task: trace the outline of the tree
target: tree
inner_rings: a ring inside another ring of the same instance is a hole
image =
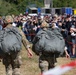
[[[76,0],[53,0],[53,7],[69,7],[76,8]]]

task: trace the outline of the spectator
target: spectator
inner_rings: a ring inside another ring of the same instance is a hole
[[[76,29],[76,21],[73,21],[73,25],[72,25],[70,30],[72,38],[72,53],[71,58],[76,58],[76,50],[75,52],[76,46],[76,35],[74,30],[72,29]]]
[[[72,53],[71,51],[72,47],[72,46],[70,42],[72,42],[71,38],[72,40],[71,36],[70,29],[72,25],[72,19],[70,15],[67,15],[65,23],[66,33],[67,37],[66,35],[65,41],[66,39],[66,44],[68,51],[71,57]]]

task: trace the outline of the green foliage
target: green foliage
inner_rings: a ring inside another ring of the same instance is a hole
[[[43,5],[43,0],[0,0],[0,15],[14,14],[16,15],[20,13],[24,13],[25,9],[29,6],[33,4],[36,4],[37,7],[42,7]]]
[[[53,0],[53,7],[69,7],[76,8],[76,0]]]
[[[0,0],[0,15],[12,14],[16,14],[16,15],[20,13],[24,13],[25,9],[30,6],[34,4],[37,6],[35,7],[43,7],[44,5],[44,0]],[[53,0],[53,7],[69,7],[76,8],[76,0]]]

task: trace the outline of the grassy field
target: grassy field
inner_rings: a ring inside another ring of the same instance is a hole
[[[38,56],[36,56],[33,52],[34,56],[32,58],[28,58],[27,53],[27,51],[25,49],[24,47],[21,53],[23,63],[22,64],[20,71],[21,71],[21,75],[40,75],[40,70],[38,66]],[[61,57],[57,59],[58,63],[58,65],[60,65],[68,63],[72,61],[71,59],[68,59],[64,57]],[[1,61],[0,64],[0,75],[5,75],[5,69],[3,64],[2,63]],[[65,73],[64,75],[76,75],[76,68],[73,69]]]

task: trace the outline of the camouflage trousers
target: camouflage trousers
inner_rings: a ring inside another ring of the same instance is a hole
[[[54,54],[53,56],[48,55],[50,56],[42,55],[40,55],[39,58],[39,67],[41,71],[41,73],[48,70],[52,68],[54,68],[55,64],[56,61],[57,63],[55,56],[54,58]]]
[[[7,53],[3,59],[3,63],[5,66],[6,71],[6,75],[11,75],[12,72],[12,75],[20,75],[20,66],[22,62],[21,59],[20,52],[15,52],[17,53],[14,52],[9,55],[9,53],[8,55]]]

